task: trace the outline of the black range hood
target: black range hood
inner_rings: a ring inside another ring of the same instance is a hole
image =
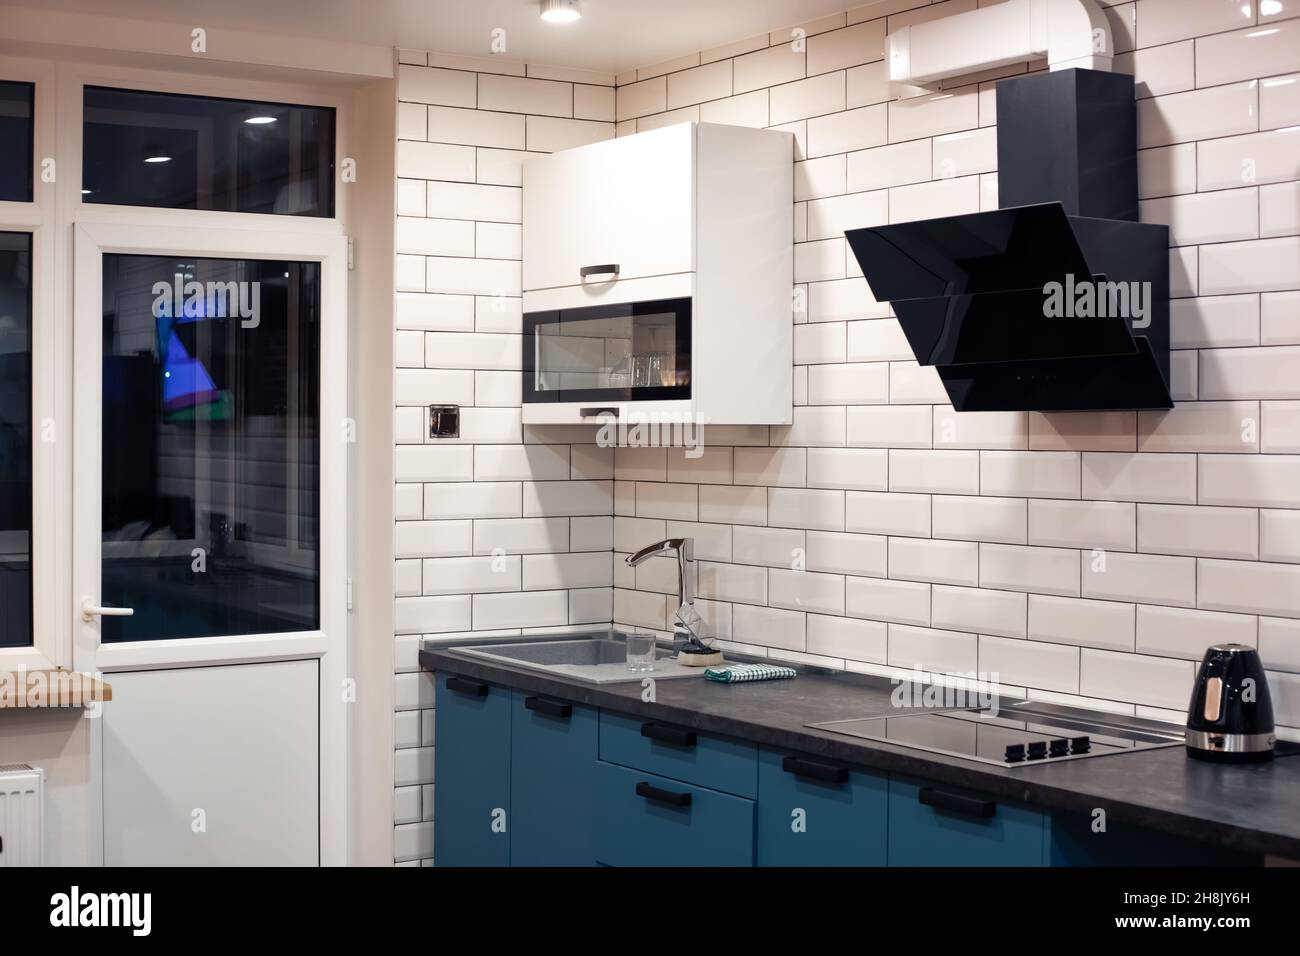
[[[1136,119],[1132,76],[1084,70],[1066,70],[1001,81],[998,86],[999,210],[846,231],[846,236],[876,299],[890,302],[918,362],[935,366],[954,407],[959,411],[1149,409],[1170,408],[1168,226],[1136,222]],[[1104,127],[1094,137],[1088,125]]]

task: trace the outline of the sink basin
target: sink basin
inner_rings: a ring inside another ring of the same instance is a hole
[[[460,652],[504,663],[555,673],[593,683],[639,682],[647,677],[657,680],[702,676],[702,668],[678,665],[667,648],[659,647],[654,671],[632,672],[627,669],[625,645],[616,631],[616,637],[591,637],[572,639],[468,646],[455,648]]]

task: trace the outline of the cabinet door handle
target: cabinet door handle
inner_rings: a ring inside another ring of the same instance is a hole
[[[844,767],[820,762],[795,756],[785,756],[782,761],[782,769],[787,772],[799,777],[826,783],[843,784],[848,781],[848,769]]]
[[[635,789],[636,794],[646,799],[672,806],[681,807],[687,807],[691,805],[692,796],[691,792],[679,792],[671,791],[654,786],[647,781],[637,782]]]
[[[685,748],[695,747],[697,741],[695,732],[648,722],[641,724],[641,735],[652,740]]]
[[[616,279],[620,272],[620,266],[617,264],[600,264],[580,267],[580,278],[584,279],[593,275],[609,275]]]
[[[996,805],[994,801],[964,796],[928,787],[918,789],[918,801],[924,805],[975,818],[992,818],[996,812]]]
[[[449,690],[466,696],[477,697],[487,697],[489,687],[487,683],[463,677],[453,676],[447,679],[446,686]]]
[[[558,719],[569,719],[572,715],[572,704],[554,701],[534,696],[525,697],[524,702],[526,709],[550,717]]]
[[[579,407],[579,416],[584,419],[591,418],[597,418],[603,415],[608,415],[616,418],[620,415],[618,407],[614,406],[612,407]]]

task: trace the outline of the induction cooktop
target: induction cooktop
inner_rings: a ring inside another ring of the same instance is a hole
[[[812,723],[805,726],[848,736],[897,745],[1014,769],[1047,763],[1184,745],[1183,730],[1175,725],[1129,716],[1030,701],[1018,701],[993,708],[972,707],[948,710],[907,711],[900,714]]]

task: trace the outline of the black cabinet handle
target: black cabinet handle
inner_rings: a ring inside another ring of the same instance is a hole
[[[616,278],[620,272],[620,266],[617,264],[600,264],[580,267],[580,278],[586,278],[593,275],[610,275]]]
[[[694,747],[697,741],[695,732],[648,722],[641,724],[641,735],[649,739],[685,748]]]
[[[671,791],[654,786],[647,782],[643,781],[637,783],[635,789],[636,794],[644,798],[671,806],[682,807],[690,807],[692,796],[691,792],[679,792]]]
[[[926,787],[918,790],[918,800],[921,804],[975,818],[992,818],[996,812],[996,805],[994,801],[964,796]]]
[[[487,683],[463,677],[452,676],[447,678],[446,687],[450,690],[463,695],[474,697],[487,697],[489,687]]]
[[[569,719],[572,715],[572,704],[560,702],[532,696],[525,698],[524,704],[527,709],[546,716],[558,719]]]
[[[843,784],[848,781],[848,769],[844,767],[823,763],[805,758],[794,756],[785,756],[782,761],[782,769],[787,772],[799,777],[826,783]]]

